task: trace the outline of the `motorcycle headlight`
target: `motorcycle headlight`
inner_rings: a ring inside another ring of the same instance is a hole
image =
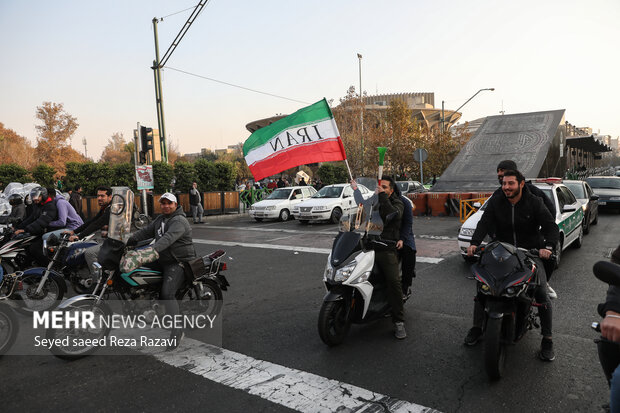
[[[480,291],[484,294],[491,294],[491,292],[489,286],[485,284],[481,283],[480,286]]]
[[[475,231],[475,228],[468,228],[462,227],[460,231],[460,235],[465,236],[472,237]]]
[[[328,259],[324,273],[323,279],[325,282],[330,279],[332,279],[333,273],[333,269],[330,264]]]
[[[362,283],[367,281],[371,274],[371,271],[367,271],[355,280],[351,282],[353,283],[351,284],[357,284]]]
[[[348,264],[337,270],[336,271],[334,275],[334,281],[339,282],[343,282],[347,280],[350,276],[354,270],[357,265],[357,264],[356,260],[354,260]]]

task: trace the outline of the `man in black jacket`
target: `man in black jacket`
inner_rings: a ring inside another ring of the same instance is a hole
[[[57,219],[58,212],[55,202],[52,201],[55,194],[49,195],[47,189],[39,186],[31,189],[30,196],[33,202],[33,212],[28,216],[17,226],[16,235],[27,232],[33,235],[43,235],[51,222]],[[42,240],[39,238],[28,246],[28,250],[31,256],[34,258],[38,265],[43,266],[47,265],[47,260],[42,251]]]
[[[110,211],[110,205],[112,197],[112,189],[107,186],[101,186],[97,188],[97,201],[100,208],[99,212],[93,217],[85,222],[73,231],[66,231],[71,234],[68,240],[75,241],[85,237],[109,225]],[[101,245],[95,245],[84,250],[84,256],[88,265],[89,274],[92,278],[92,264],[97,261],[97,259]],[[85,276],[88,274],[82,274]]]
[[[504,172],[502,186],[503,194],[491,197],[472,237],[471,244],[466,253],[471,257],[484,238],[492,229],[495,233],[493,239],[527,249],[538,249],[540,258],[545,259],[549,258],[559,238],[559,229],[554,219],[539,197],[532,195],[525,186],[525,179],[519,171],[508,170]],[[540,304],[539,311],[541,322],[541,332],[543,336],[539,355],[542,360],[551,361],[555,359],[552,337],[552,309],[546,287],[546,276],[541,259],[535,259],[538,268],[537,277],[538,285],[535,291],[536,301]],[[482,326],[484,319],[483,294],[477,294],[474,309],[474,324],[465,339],[465,345],[475,345],[482,335]]]
[[[556,208],[554,202],[539,188],[530,182],[526,182],[525,186],[530,192],[532,194],[541,198],[554,219],[556,216]],[[497,175],[500,186],[492,195],[502,195],[502,179],[505,171],[510,170],[518,170],[516,163],[511,160],[502,160],[497,167]],[[557,298],[557,294],[548,283],[555,268],[555,260],[546,260],[543,262],[547,278],[547,286],[549,297],[553,299]]]

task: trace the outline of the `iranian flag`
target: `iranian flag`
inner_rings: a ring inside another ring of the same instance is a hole
[[[345,160],[346,156],[335,121],[327,102],[323,99],[317,103],[301,109],[290,115],[256,131],[250,136],[244,144],[243,151],[246,162],[255,179],[260,180],[266,177],[296,166],[312,163]]]

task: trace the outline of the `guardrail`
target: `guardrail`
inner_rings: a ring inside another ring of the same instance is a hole
[[[482,198],[463,199],[460,201],[459,214],[459,222],[463,223],[473,214],[479,209],[474,207],[474,203],[480,203],[480,205],[484,204],[489,197],[480,197]]]

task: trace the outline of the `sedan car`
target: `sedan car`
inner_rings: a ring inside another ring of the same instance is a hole
[[[601,209],[611,208],[612,209],[620,209],[620,177],[612,176],[593,176],[586,178],[586,182],[591,186],[595,194],[599,196],[598,204]]]
[[[343,214],[353,214],[357,212],[357,205],[353,196],[353,190],[350,184],[334,184],[322,188],[309,199],[294,206],[293,211],[293,216],[302,224],[308,224],[309,221],[329,221],[333,223],[338,223]],[[373,193],[363,185],[358,184],[359,189],[365,199],[370,198]]]
[[[249,212],[249,216],[259,222],[266,218],[273,219],[278,219],[282,221],[286,221],[291,217],[291,212],[296,205],[309,198],[317,192],[313,187],[307,186],[295,186],[291,187],[279,188],[273,191],[267,198],[255,203],[251,205]]]
[[[560,262],[562,251],[572,244],[577,248],[581,247],[583,236],[583,210],[581,204],[569,189],[557,179],[548,179],[550,180],[537,181],[536,186],[542,190],[548,198],[552,200],[556,207],[556,215],[555,220],[559,228],[560,234],[560,238],[555,248],[556,262],[556,267]],[[470,261],[470,257],[467,257],[467,248],[470,244],[471,239],[486,206],[486,203],[474,214],[467,219],[460,229],[458,237],[458,242],[459,248],[463,257],[466,261]]]
[[[403,195],[410,193],[427,192],[427,190],[420,182],[416,181],[397,181],[396,183],[398,187]]]
[[[590,186],[587,182],[578,180],[564,180],[563,182],[571,191],[575,196],[577,200],[581,203],[584,214],[584,219],[583,223],[584,229],[584,234],[588,234],[590,229],[590,225],[596,225],[598,221],[598,202],[599,196],[595,194]]]

